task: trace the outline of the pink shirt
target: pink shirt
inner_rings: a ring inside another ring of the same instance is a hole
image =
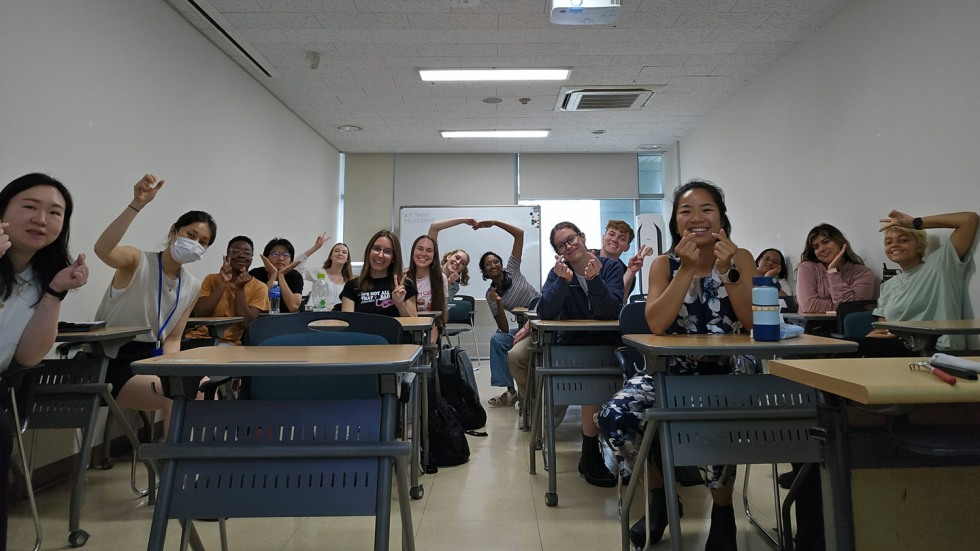
[[[823,263],[809,261],[800,263],[797,270],[797,300],[800,312],[822,312],[835,310],[840,303],[858,300],[868,300],[873,298],[875,293],[875,276],[868,267],[846,261],[839,265],[837,273],[829,273]]]

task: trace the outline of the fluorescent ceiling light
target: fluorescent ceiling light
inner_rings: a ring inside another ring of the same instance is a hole
[[[483,130],[479,131],[441,131],[442,137],[450,139],[455,138],[545,138],[549,136],[551,130]]]
[[[419,69],[420,79],[427,82],[442,81],[520,81],[543,80],[567,80],[572,69]]]

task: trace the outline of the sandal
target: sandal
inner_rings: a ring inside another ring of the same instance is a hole
[[[500,395],[492,397],[488,400],[488,404],[492,407],[512,407],[517,401],[517,393],[515,392],[506,391]]]

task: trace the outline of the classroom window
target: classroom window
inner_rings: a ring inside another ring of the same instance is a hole
[[[637,156],[638,164],[638,185],[639,199],[636,213],[663,213],[663,179],[662,154],[644,154]]]

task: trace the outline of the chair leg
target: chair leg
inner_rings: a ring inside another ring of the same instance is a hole
[[[745,514],[751,525],[757,528],[765,537],[769,539],[778,550],[782,539],[782,524],[780,514],[779,516],[780,505],[778,485],[776,482],[776,465],[773,463],[774,489],[774,500],[777,519],[776,534],[775,538],[752,514],[748,498],[748,491],[752,464],[746,464],[744,473],[742,498]]]
[[[473,337],[475,353],[478,367],[482,367],[482,363],[479,351],[478,341],[476,335],[475,328],[470,331]]]
[[[42,539],[40,520],[36,504],[32,480],[32,472],[30,464],[27,459],[23,438],[19,413],[16,400],[15,391],[11,387],[10,394],[15,425],[19,455],[24,473],[25,482],[32,514],[36,537],[34,551],[39,551]]]

